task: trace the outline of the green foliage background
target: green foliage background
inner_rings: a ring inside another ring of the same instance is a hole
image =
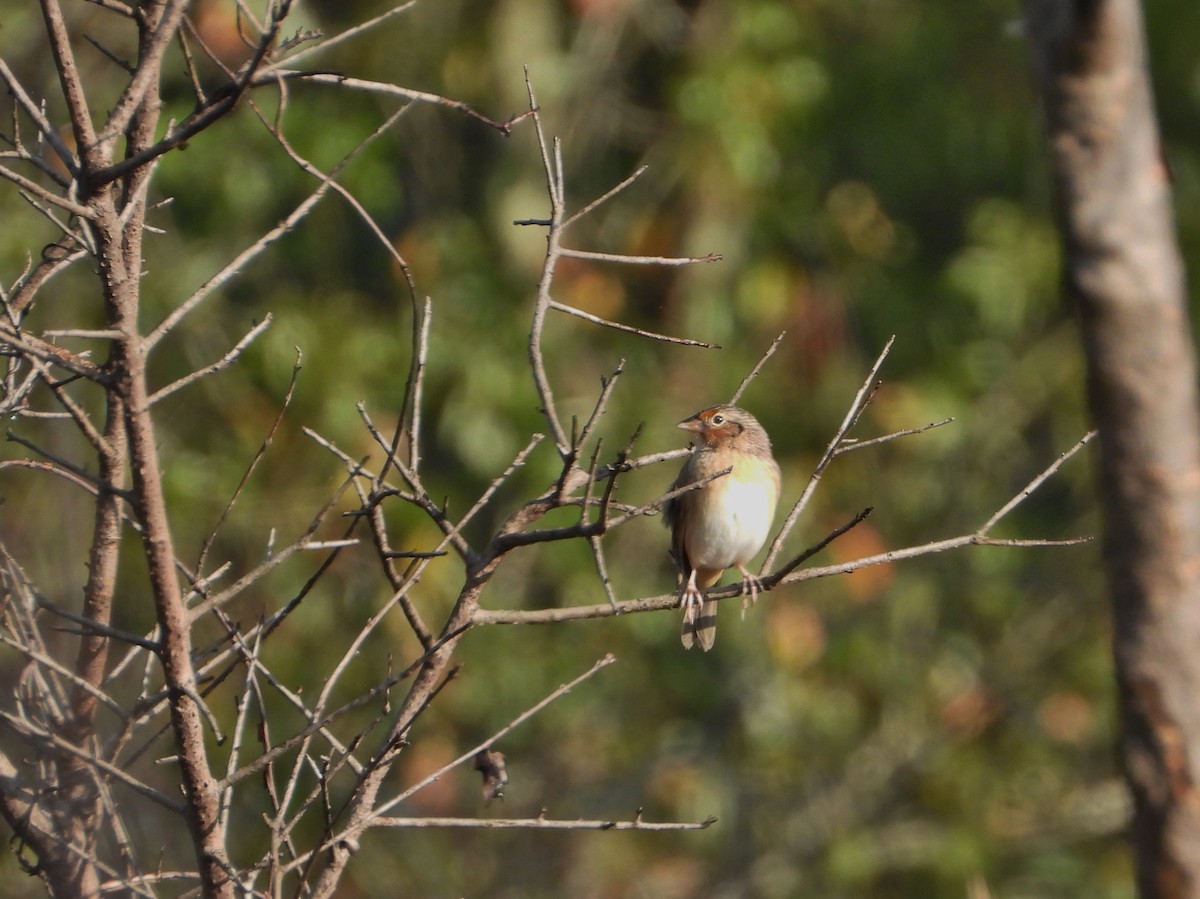
[[[455,97],[498,119],[523,111],[526,65],[548,129],[562,137],[570,206],[578,208],[645,163],[648,175],[578,228],[571,245],[625,254],[723,254],[724,262],[679,270],[573,263],[560,269],[555,295],[600,316],[723,344],[719,352],[654,344],[560,317],[548,326],[546,352],[563,412],[586,416],[602,377],[624,356],[628,368],[602,430],[614,450],[643,421],[642,452],[680,445],[674,422],[729,395],[779,330],[788,338],[744,400],[772,433],[793,501],[879,349],[896,334],[883,388],[856,433],[865,437],[952,416],[953,426],[837,460],[788,548],[796,552],[868,504],[875,514],[817,561],[851,557],[971,531],[1087,429],[1077,335],[1058,292],[1059,260],[1030,77],[1015,3],[946,4],[921,0],[500,0],[433,0],[308,65]],[[372,834],[351,869],[344,896],[960,897],[985,885],[995,897],[1132,895],[1115,737],[1106,605],[1094,546],[1051,550],[973,549],[775,592],[741,622],[727,605],[713,654],[683,653],[673,614],[469,634],[461,649],[462,672],[414,732],[397,788],[450,759],[610,650],[619,663],[503,741],[513,779],[503,804],[483,805],[472,771],[444,778],[400,811],[413,814],[630,818],[720,821],[700,834],[403,831]],[[236,368],[175,395],[158,420],[179,551],[192,560],[280,406],[298,347],[304,358],[295,402],[269,455],[211,554],[241,570],[302,530],[344,475],[339,463],[300,432],[309,425],[354,455],[374,450],[354,407],[360,400],[386,431],[396,419],[409,359],[411,317],[401,277],[347,204],[333,198],[191,317],[154,359],[160,384],[216,358],[268,312],[276,321]],[[396,243],[434,307],[426,428],[427,482],[462,511],[541,424],[523,350],[545,232],[512,221],[546,215],[545,179],[530,126],[506,138],[458,112],[416,106],[342,178]],[[152,325],[315,188],[245,108],[161,163],[148,253],[145,324]],[[10,471],[0,476],[0,532],[46,594],[70,605],[79,598],[90,518],[86,501],[61,484]],[[1175,176],[1182,240],[1191,257],[1200,247],[1196,36],[1200,7],[1168,0],[1146,10],[1167,156]],[[366,549],[342,557],[273,647],[274,670],[293,687],[313,690],[341,644],[388,595]],[[394,99],[295,85],[282,118],[296,151],[327,169],[396,107]],[[548,547],[514,559],[483,600],[489,607],[528,608],[603,601],[586,548]],[[1097,531],[1086,458],[1071,464],[1005,525],[1004,536],[1063,537]],[[662,527],[649,518],[607,538],[616,592],[624,598],[665,592],[673,584]],[[62,112],[31,5],[5,3],[0,52]],[[7,282],[54,235],[10,190],[1,194],[0,262]],[[83,270],[44,294],[30,326],[95,323],[100,299]],[[298,23],[333,33],[388,7],[366,1],[306,3]],[[358,660],[360,688],[416,650],[399,621]],[[313,570],[314,559],[286,568],[237,612],[245,622],[280,605]],[[543,448],[473,536],[554,475],[553,451]],[[153,621],[131,540],[121,626],[139,630]],[[423,579],[417,597],[428,608],[447,608],[462,576],[449,560]],[[645,502],[666,488],[675,471],[659,468],[627,477],[621,498]],[[434,533],[414,512],[392,510],[397,545],[426,549]],[[235,40],[227,5],[196,5],[211,40]],[[11,426],[68,454],[82,452],[59,424]],[[177,118],[190,111],[179,67],[165,93]],[[103,56],[81,51],[94,85],[114,75]],[[256,95],[271,115],[275,94]]]

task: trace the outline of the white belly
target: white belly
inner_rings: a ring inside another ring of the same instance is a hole
[[[755,484],[737,480],[737,471],[716,480],[700,491],[697,498],[702,510],[695,525],[688,532],[686,542],[687,555],[693,567],[720,570],[749,562],[762,547],[769,533],[778,497],[773,485],[761,478]]]

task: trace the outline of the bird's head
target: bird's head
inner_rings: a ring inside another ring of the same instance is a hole
[[[751,451],[769,451],[770,443],[765,431],[755,417],[748,412],[736,406],[726,404],[710,407],[678,423],[678,427],[692,433],[694,443],[703,448],[721,448],[726,447]]]

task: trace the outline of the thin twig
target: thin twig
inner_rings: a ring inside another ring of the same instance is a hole
[[[781,331],[760,358],[753,368],[745,377],[730,399],[729,404],[736,405],[750,384],[757,376],[766,363],[775,353],[786,335],[787,331]]]
[[[298,746],[306,746],[311,736],[319,733],[331,742],[341,752],[349,752],[325,731],[329,724],[349,713],[357,710],[386,694],[396,686],[411,677],[415,671],[448,642],[461,635],[461,630],[443,637],[400,672],[388,675],[385,679],[353,699],[330,711],[325,710],[320,699],[311,709],[304,706],[295,695],[289,691],[285,694],[309,721],[304,728],[291,735],[286,741],[268,749],[260,756],[242,767],[229,772],[221,783],[222,787],[229,787],[262,771]],[[259,666],[263,673],[271,677],[273,685],[280,689],[265,667]],[[287,808],[291,800],[286,797],[280,804],[281,809]],[[298,757],[305,757],[308,751],[302,748]]]
[[[549,230],[547,236],[547,250],[536,292],[536,297],[529,331],[528,354],[534,385],[541,403],[541,411],[547,422],[550,434],[561,457],[566,458],[571,454],[570,442],[556,410],[554,395],[546,370],[542,346],[542,336],[547,312],[553,302],[550,291],[559,255],[562,223],[564,212],[564,186],[561,180],[561,170],[552,165],[549,145],[543,129],[532,83],[526,70],[525,78],[530,110],[533,114],[534,128],[542,159],[550,205]]]
[[[480,112],[466,103],[429,92],[414,90],[390,83],[367,80],[326,72],[312,72],[273,68],[253,78],[251,86],[273,85],[278,80],[301,80],[307,83],[330,85],[342,88],[401,98],[420,103],[440,106],[455,110],[506,135],[510,134],[516,124],[526,117],[524,113],[506,120],[496,120]]]
[[[685,338],[662,334],[605,319],[571,306],[551,300],[546,304],[547,308],[562,312],[611,329],[617,330],[654,340],[681,345],[713,349],[721,349],[720,345],[689,338]]]
[[[408,465],[415,471],[420,470],[421,454],[420,438],[421,434],[423,390],[425,368],[427,363],[432,313],[432,300],[427,296],[422,306],[419,323],[414,323],[414,341],[411,367],[405,390],[405,398],[402,404],[402,419],[407,416],[409,440],[409,452]],[[381,478],[386,477],[386,467],[381,470]]]
[[[721,261],[723,257],[719,254],[709,254],[699,257],[679,257],[647,256],[599,252],[568,248],[563,247],[559,250],[561,256],[585,260],[626,264],[668,266],[682,266]]]
[[[599,197],[593,200],[563,221],[563,229],[568,228],[631,185],[643,175],[648,170],[648,166],[642,165],[619,183]]]
[[[196,575],[201,577],[207,556],[220,531],[243,491],[253,473],[273,442],[294,395],[302,362],[302,351],[297,347],[290,381],[279,409],[272,424],[250,463],[246,468],[233,492],[209,534],[202,544],[195,567]]]
[[[98,487],[102,487],[97,477],[83,468],[43,448],[17,433],[10,430],[6,434],[6,439],[23,446],[46,459],[78,479]]]
[[[146,335],[145,344],[147,353],[187,315],[219,288],[239,273],[250,261],[263,253],[269,247],[297,227],[328,192],[339,187],[335,180],[342,170],[403,115],[401,110],[391,116],[374,132],[355,147],[332,167],[328,175],[319,175],[321,180],[317,187],[287,216],[274,228],[258,239],[208,280]]]
[[[39,727],[26,718],[17,716],[0,708],[0,717],[14,732],[37,745],[47,746],[80,759],[87,765],[114,779],[145,798],[183,817],[187,810],[183,804],[135,778],[120,767],[113,765],[89,751],[78,747],[55,732]]]
[[[119,718],[124,718],[128,712],[108,694],[93,685],[47,654],[23,641],[18,641],[0,632],[0,641],[32,661],[53,671],[60,677],[74,686],[87,692],[112,711]]]
[[[361,35],[386,21],[411,9],[416,5],[417,0],[410,0],[378,15],[371,19],[349,28],[338,34],[294,52],[289,53],[280,60],[281,64],[292,65],[300,59],[309,55],[332,48]]]
[[[77,633],[94,633],[108,638],[153,652],[158,652],[161,647],[157,641],[145,638],[140,636],[85,617],[66,609],[61,608],[39,596],[38,601],[39,606],[56,615],[70,621],[78,626]]]
[[[710,817],[700,822],[645,822],[639,817],[629,820],[550,819],[540,816],[536,818],[502,819],[436,817],[418,818],[384,817],[375,820],[375,826],[402,828],[508,829],[568,830],[635,831],[685,831],[704,830],[717,822],[717,817]]]
[[[247,347],[271,325],[274,317],[269,313],[257,324],[232,348],[220,359],[207,366],[196,370],[159,389],[150,396],[149,403],[153,405],[178,391],[203,378],[221,371],[231,366],[239,359]]]
[[[572,442],[576,449],[586,443],[589,439],[593,430],[606,410],[613,391],[619,378],[623,372],[626,361],[623,356],[618,362],[616,367],[608,377],[601,375],[601,389],[591,413],[576,437]]]
[[[659,508],[671,499],[702,488],[715,479],[726,476],[733,470],[729,467],[666,493],[651,502],[638,506],[611,519],[603,518],[593,522],[581,521],[574,524],[560,527],[525,530],[517,528],[503,529],[493,540],[487,556],[491,558],[504,554],[515,548],[532,544],[598,536],[623,524],[632,519],[646,514]],[[546,504],[544,498],[527,504],[526,508],[532,505]],[[609,477],[607,490],[610,495],[613,478]],[[620,466],[613,466],[612,471],[621,471]]]
[[[978,531],[979,536],[987,535],[997,523],[1025,500],[1066,462],[1076,454],[1096,436],[1097,431],[1090,431],[1072,447],[1058,457],[1055,461],[1028,484],[995,513],[988,520]]]
[[[956,420],[952,417],[928,423],[922,426],[897,431],[876,437],[862,440],[847,439],[835,450],[835,455],[840,455],[864,448],[875,446],[908,436],[920,434],[949,424]]]
[[[847,434],[857,421],[875,389],[877,375],[889,353],[895,340],[894,334],[885,344],[851,404],[842,422],[813,471],[807,484],[793,506],[776,536],[770,544],[761,569],[764,573],[771,569],[783,545],[811,498],[827,466],[831,463]]]
[[[855,527],[867,518],[873,511],[872,507],[867,507],[847,522],[828,534],[816,544],[797,555],[769,577],[762,579],[762,586],[764,590],[769,590],[782,581],[794,570],[806,561],[821,551],[836,539]]]
[[[87,207],[53,192],[36,182],[5,166],[0,165],[0,178],[9,181],[22,190],[37,197],[44,202],[57,207],[83,220],[91,220],[94,216],[93,211]]]
[[[379,804],[373,811],[371,817],[373,821],[384,815],[388,810],[402,803],[427,786],[440,778],[454,768],[474,758],[478,752],[491,746],[551,704],[577,687],[617,660],[611,653],[601,658],[586,671],[570,681],[560,686],[484,740],[451,762],[443,766],[396,796]]]
[[[33,121],[41,138],[49,144],[73,178],[78,173],[78,161],[63,141],[54,127],[44,115],[42,109],[28,94],[21,83],[4,60],[0,57],[0,77],[27,116]]]
[[[86,360],[86,354],[74,354],[62,348],[41,340],[25,332],[17,330],[7,323],[2,323],[0,327],[0,345],[10,346],[15,354],[32,356],[59,366],[70,372],[100,384],[107,384],[110,378],[104,371]]]

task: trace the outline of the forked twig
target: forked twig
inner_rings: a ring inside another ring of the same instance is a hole
[[[764,573],[771,569],[786,539],[794,528],[801,514],[810,500],[825,470],[835,457],[846,436],[856,423],[876,389],[876,377],[895,341],[894,334],[881,351],[858,392],[851,403],[843,420],[814,469],[807,484],[790,511],[776,536],[770,544],[761,569]]]

